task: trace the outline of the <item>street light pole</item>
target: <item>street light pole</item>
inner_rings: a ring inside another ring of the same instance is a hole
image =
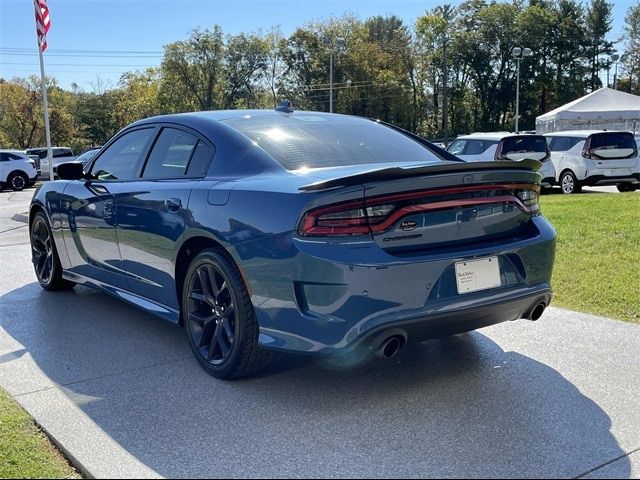
[[[532,55],[532,50],[528,48],[513,47],[512,52],[512,56],[516,59],[517,65],[516,97],[515,120],[515,134],[519,133],[519,105],[520,83],[520,62],[523,58]]]
[[[627,55],[625,53],[621,56],[617,55],[619,54],[613,54],[611,58],[615,63],[615,69],[613,85],[613,89],[617,90],[618,67],[619,60],[620,61],[624,63],[627,59]]]
[[[333,50],[331,50],[330,53],[330,110],[329,108],[330,113],[333,113]]]
[[[335,46],[328,36],[323,36],[322,42],[325,47],[329,47],[330,59],[329,86],[329,93],[330,99],[329,112],[333,114],[333,57],[334,53],[338,47],[343,47],[347,44],[343,38],[336,38]]]

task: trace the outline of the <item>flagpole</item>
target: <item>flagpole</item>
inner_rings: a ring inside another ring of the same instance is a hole
[[[45,129],[47,152],[47,157],[49,168],[49,179],[54,181],[53,166],[53,159],[52,152],[48,106],[48,100],[43,55],[42,46],[38,40],[38,47],[40,64],[42,89],[42,94],[44,114]]]

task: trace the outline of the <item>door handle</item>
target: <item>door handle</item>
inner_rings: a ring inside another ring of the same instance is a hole
[[[181,208],[181,200],[176,198],[170,198],[166,200],[165,201],[165,205],[169,212],[178,212]]]

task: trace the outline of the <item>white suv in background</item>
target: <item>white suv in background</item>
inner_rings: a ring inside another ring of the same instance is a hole
[[[30,158],[23,152],[11,150],[0,150],[0,191],[5,185],[15,191],[20,191],[27,187],[34,185],[38,176],[38,172],[35,166],[35,161]]]
[[[556,176],[553,164],[549,159],[549,152],[545,140],[541,135],[521,134],[515,134],[508,132],[494,132],[492,133],[475,133],[457,137],[447,148],[448,152],[466,161],[471,162],[499,160],[505,160],[503,153],[505,142],[510,143],[511,156],[513,160],[530,159],[542,161],[542,166],[539,172],[542,176],[541,187],[550,188],[555,184]]]
[[[640,188],[640,161],[636,141],[632,133],[617,131],[587,130],[585,131],[573,131],[557,132],[545,134],[551,151],[551,159],[557,173],[557,180],[565,194],[580,193],[583,186],[597,186],[614,185],[622,192],[633,191]]]

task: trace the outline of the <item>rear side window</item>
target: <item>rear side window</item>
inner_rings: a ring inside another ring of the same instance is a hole
[[[47,150],[45,149],[30,149],[25,152],[29,155],[35,155],[39,156],[40,159],[45,159],[47,156]]]
[[[483,140],[467,140],[467,147],[465,153],[467,155],[476,155],[481,154],[488,150],[492,146],[497,144],[497,141]]]
[[[211,159],[211,149],[194,135],[177,129],[169,128],[164,128],[154,146],[141,177],[159,179],[177,178],[187,175],[203,175]]]
[[[5,162],[10,160],[9,155],[8,153],[4,152],[0,152],[0,162]]]
[[[552,137],[547,137],[547,141],[550,149],[553,152],[558,152],[567,151],[574,147],[578,143],[584,139],[577,137],[563,137],[556,136]]]
[[[367,119],[345,116],[330,117],[321,115],[311,115],[302,112],[284,116],[260,116],[228,119],[223,122],[236,129],[258,145],[288,170],[367,164],[373,164],[403,162],[426,162],[443,161],[436,154],[408,136],[391,128]]]
[[[98,180],[129,180],[134,178],[136,173],[136,167],[146,151],[149,143],[154,135],[155,128],[147,128],[126,133],[109,146],[95,162],[91,170],[91,175]]]

